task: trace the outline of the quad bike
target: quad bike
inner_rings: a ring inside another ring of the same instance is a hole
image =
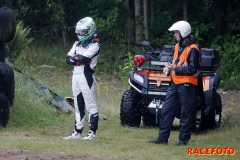
[[[134,63],[135,65],[131,72],[128,80],[130,87],[122,96],[120,107],[120,120],[122,125],[134,127],[139,127],[142,121],[144,126],[157,126],[159,123],[161,113],[161,109],[164,103],[167,91],[171,81],[170,76],[163,73],[163,69],[166,63],[172,62],[174,46],[164,45],[162,52],[153,49],[149,42],[143,41],[140,45],[150,48],[150,52],[145,52],[140,55],[136,55],[134,58]],[[215,128],[220,126],[222,109],[221,98],[217,91],[218,86],[220,82],[220,78],[219,74],[215,72],[219,63],[219,59],[218,52],[213,49],[201,48],[200,50],[201,60],[198,77],[198,93],[196,98],[197,102],[196,106],[195,129],[198,132],[205,128]],[[148,57],[148,66],[144,65],[145,57]],[[176,117],[176,118],[180,118],[180,110]]]

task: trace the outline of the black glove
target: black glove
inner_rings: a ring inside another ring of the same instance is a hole
[[[71,56],[67,56],[66,59],[66,63],[71,65],[75,65],[76,64],[75,59]]]

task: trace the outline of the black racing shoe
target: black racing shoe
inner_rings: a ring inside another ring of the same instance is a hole
[[[162,141],[158,139],[154,139],[156,140],[149,140],[149,143],[160,144],[168,145],[167,144],[169,143],[166,141]]]
[[[178,143],[177,143],[172,146],[181,146],[189,144],[188,143],[188,141],[186,140],[179,140]]]

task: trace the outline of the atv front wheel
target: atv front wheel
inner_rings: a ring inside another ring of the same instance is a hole
[[[202,111],[203,102],[202,98],[199,96],[196,97],[197,101],[196,99],[197,103],[197,108],[195,118],[195,126],[193,126],[193,131],[198,134],[199,134],[201,129],[202,129],[202,124],[203,110]]]
[[[133,127],[139,127],[139,126],[141,122],[141,117],[137,110],[137,107],[141,99],[140,100],[141,95],[137,92],[132,89],[127,91],[123,94],[121,101],[120,110],[120,120],[122,125],[125,125]]]

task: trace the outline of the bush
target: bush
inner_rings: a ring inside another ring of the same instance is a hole
[[[24,27],[24,25],[22,21],[19,21],[17,25],[16,32],[15,36],[13,40],[6,44],[5,48],[6,56],[10,62],[14,63],[14,62],[21,53],[24,52],[28,53],[29,51],[28,45],[32,42],[33,38],[29,37],[28,36],[31,29],[28,27]]]
[[[239,62],[240,64],[240,41],[239,37],[240,35],[234,35],[236,36],[232,36],[218,37],[216,38],[214,43],[212,47],[218,50],[219,52],[221,61],[220,62],[220,66],[218,70],[219,75],[220,73],[221,79],[220,88],[224,89],[225,90],[240,90],[240,76],[239,72],[240,68]]]

